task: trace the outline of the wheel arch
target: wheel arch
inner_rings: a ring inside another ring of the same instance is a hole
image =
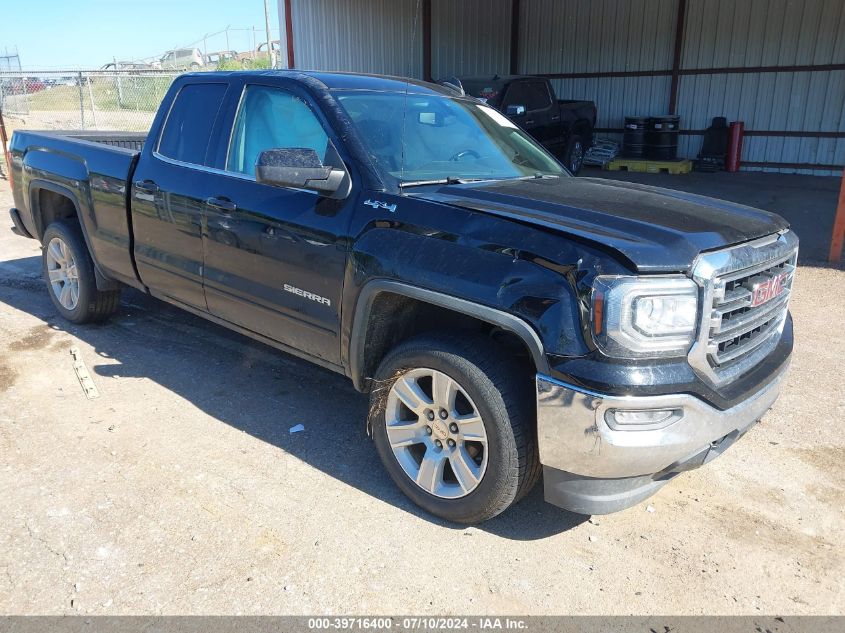
[[[548,363],[540,337],[531,325],[522,319],[507,312],[478,303],[401,282],[389,280],[373,280],[362,287],[355,307],[350,335],[348,366],[349,375],[356,389],[365,392],[369,390],[369,377],[373,375],[378,364],[390,348],[408,336],[428,330],[413,321],[419,310],[442,309],[448,322],[462,325],[481,324],[504,332],[522,345],[536,370],[542,373],[549,373]],[[399,300],[380,307],[379,301],[394,296]],[[391,317],[390,323],[384,318],[388,313]],[[395,318],[398,313],[399,324]]]
[[[60,219],[76,218],[79,224],[86,247],[93,262],[97,289],[103,291],[114,290],[119,287],[118,283],[102,273],[93,251],[87,229],[83,221],[81,207],[78,197],[71,189],[42,179],[34,179],[29,184],[29,200],[31,216],[36,230],[35,238],[41,242],[45,232],[50,223]]]
[[[36,231],[36,237],[39,241],[43,239],[44,233],[51,222],[57,219],[75,217],[81,222],[80,206],[77,196],[68,188],[44,180],[36,179],[29,182],[29,204]],[[86,246],[88,241],[84,227],[81,227],[86,238]]]

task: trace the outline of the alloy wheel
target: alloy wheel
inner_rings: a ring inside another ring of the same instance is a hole
[[[425,491],[440,498],[453,499],[464,497],[477,488],[486,472],[488,456],[488,440],[484,423],[477,407],[458,382],[442,372],[425,368],[417,368],[403,373],[393,384],[387,397],[385,417],[387,437],[395,458],[407,476]]]
[[[71,250],[64,241],[57,237],[53,237],[46,247],[46,260],[49,282],[53,292],[61,305],[70,312],[75,309],[79,301],[79,282],[77,266]]]
[[[570,171],[574,174],[579,171],[584,158],[584,151],[581,142],[576,141],[571,154]]]

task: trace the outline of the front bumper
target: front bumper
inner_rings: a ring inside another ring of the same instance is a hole
[[[629,507],[648,497],[679,472],[698,467],[718,456],[755,424],[777,399],[789,364],[784,362],[778,374],[760,391],[730,409],[720,410],[689,394],[646,396],[610,396],[586,391],[542,375],[537,375],[538,437],[540,460],[544,467],[545,496],[547,501],[573,511],[586,514],[604,514]],[[632,428],[621,430],[618,424],[609,423],[615,410],[639,411],[660,410],[676,412],[664,428]]]

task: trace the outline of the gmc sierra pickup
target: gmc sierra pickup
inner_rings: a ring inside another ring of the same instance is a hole
[[[147,136],[16,131],[11,143],[15,231],[41,241],[46,287],[58,312],[75,324],[104,320],[115,310],[123,284],[346,375],[371,401],[366,427],[387,472],[403,492],[430,513],[458,522],[478,522],[494,517],[526,494],[543,473],[546,500],[577,513],[608,513],[644,500],[677,474],[711,461],[750,429],[778,396],[794,341],[787,307],[799,241],[781,217],[734,203],[636,184],[574,177],[518,126],[492,107],[441,86],[405,79],[335,73],[266,72],[184,74],[173,83]]]

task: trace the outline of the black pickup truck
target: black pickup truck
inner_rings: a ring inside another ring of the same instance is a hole
[[[702,465],[722,452],[755,423],[777,398],[794,342],[788,305],[798,244],[784,220],[767,212],[700,196],[621,182],[574,177],[523,131],[494,108],[435,84],[375,76],[269,71],[183,75],[173,83],[147,136],[16,131],[11,142],[15,231],[41,241],[46,287],[58,312],[75,323],[105,320],[117,308],[121,286],[129,286],[349,377],[372,402],[366,426],[389,475],[412,500],[435,515],[459,522],[478,522],[494,517],[526,494],[543,472],[546,500],[579,513],[618,511],[648,497],[678,473]]]
[[[480,99],[502,112],[518,124],[559,159],[574,176],[581,171],[586,151],[593,145],[593,131],[596,122],[597,110],[593,101],[561,100],[556,97],[555,91],[549,79],[535,76],[505,75],[464,77],[452,82],[461,90],[470,95]]]

